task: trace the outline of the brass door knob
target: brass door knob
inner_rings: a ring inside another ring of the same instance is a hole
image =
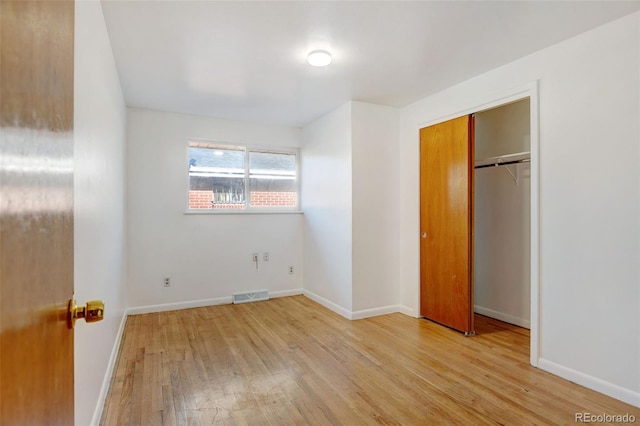
[[[86,306],[76,306],[75,299],[71,299],[69,303],[68,323],[70,328],[74,328],[75,322],[79,318],[84,318],[87,323],[101,321],[104,317],[104,302],[100,300],[95,300],[87,301]]]

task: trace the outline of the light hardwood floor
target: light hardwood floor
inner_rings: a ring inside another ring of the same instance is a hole
[[[243,424],[256,425],[356,425],[379,424],[402,425],[457,424],[469,425],[492,424],[573,424],[577,411],[598,414],[633,414],[640,425],[640,410],[529,366],[529,331],[481,316],[476,316],[477,337],[467,338],[456,332],[426,320],[395,314],[354,321],[347,320],[302,296],[238,305],[225,305],[134,316],[128,318],[116,368],[104,409],[101,423],[105,425]]]

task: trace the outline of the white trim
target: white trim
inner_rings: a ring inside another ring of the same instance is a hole
[[[538,367],[543,370],[585,387],[596,391],[611,397],[640,408],[640,392],[625,388],[619,386],[601,379],[583,373],[542,358],[540,358]]]
[[[210,209],[187,209],[184,211],[184,215],[197,214],[222,215],[235,214],[300,214],[304,213],[299,208],[294,206],[286,207],[281,207],[276,210],[272,206],[258,207],[253,206],[249,208],[244,207],[232,208]],[[236,205],[242,205],[241,203]]]
[[[270,298],[276,298],[294,296],[299,295],[303,295],[304,290],[301,288],[296,288],[298,289],[282,290],[278,291],[270,292]]]
[[[236,211],[233,209],[221,209],[217,210],[211,209],[193,209],[184,211],[184,215],[244,215],[248,214],[252,215],[259,214],[303,214],[303,211],[297,210],[276,210],[278,211],[268,210],[263,211],[257,210],[240,210]]]
[[[423,128],[462,116],[487,110],[528,98],[530,102],[530,157],[531,183],[530,192],[531,196],[530,205],[530,231],[531,235],[530,242],[530,292],[531,296],[530,309],[530,363],[533,367],[538,366],[539,357],[540,333],[539,313],[540,309],[540,259],[539,255],[540,245],[540,189],[539,102],[539,82],[536,80],[511,89],[498,92],[484,97],[485,101],[451,114],[422,122],[417,123],[416,128],[418,133]],[[420,285],[418,281],[418,298],[420,295]]]
[[[417,130],[437,124],[463,116],[484,111],[509,104],[531,96],[534,90],[537,95],[537,81],[521,86],[485,97],[486,101],[478,103],[472,106],[456,112],[437,118],[417,123]]]
[[[303,289],[303,295],[316,302],[336,313],[350,320],[352,319],[352,313],[348,310],[308,290]]]
[[[134,307],[130,307],[127,311],[127,315],[135,315],[160,312],[186,309],[209,306],[228,304],[232,303],[232,297],[220,297],[222,298],[217,298],[178,302],[163,304],[149,305]]]
[[[540,321],[540,279],[541,275],[540,254],[540,237],[541,233],[540,212],[540,151],[539,128],[539,82],[536,80],[530,84],[529,94],[530,104],[530,226],[530,365],[538,366],[540,354],[539,349],[541,338]]]
[[[121,320],[112,349],[99,394],[97,402],[90,425],[95,426],[99,425],[102,415],[108,392],[110,387],[113,374],[117,360],[126,322],[128,315],[128,310],[124,310]]]
[[[356,311],[351,312],[351,319],[355,320],[373,317],[383,315],[395,313],[399,313],[400,305],[390,305],[381,307],[362,310]]]
[[[147,305],[127,308],[126,315],[136,315],[143,314],[186,309],[227,304],[232,304],[232,297],[222,297],[218,298],[204,299],[163,304]],[[303,290],[299,288],[295,289],[285,290],[270,292],[268,297],[273,298],[285,297],[303,294]]]
[[[414,309],[405,305],[397,305],[398,309],[398,312],[411,317],[416,318],[420,318],[420,316],[416,314]]]
[[[409,316],[413,316],[413,310],[403,305],[392,305],[356,311],[350,311],[325,298],[305,289],[301,289],[304,296],[342,316],[349,320],[356,320],[394,313],[402,313]]]
[[[486,308],[481,306],[475,305],[474,307],[474,311],[479,314],[496,319],[501,321],[519,326],[525,328],[530,329],[530,321],[526,319],[518,317],[501,312]]]

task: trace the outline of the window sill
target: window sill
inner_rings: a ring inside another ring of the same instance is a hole
[[[303,214],[303,211],[299,210],[272,210],[258,211],[254,210],[244,211],[228,211],[208,210],[202,209],[204,210],[185,210],[184,213],[186,215],[261,215],[265,214],[269,215],[278,214]]]

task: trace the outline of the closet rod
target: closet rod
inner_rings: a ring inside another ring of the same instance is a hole
[[[509,161],[497,162],[489,164],[481,165],[473,167],[476,169],[491,167],[494,167],[506,165],[525,163],[529,163],[530,159],[526,158],[528,159],[524,159]]]

